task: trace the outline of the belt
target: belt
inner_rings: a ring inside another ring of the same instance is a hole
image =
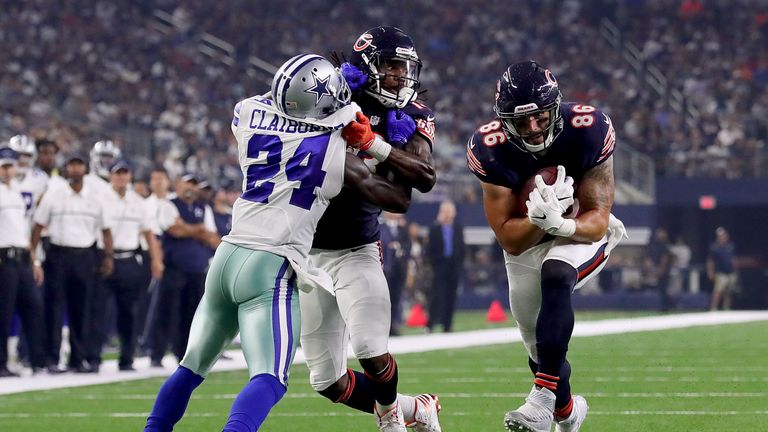
[[[55,250],[64,251],[72,253],[83,253],[88,252],[94,250],[93,246],[87,247],[74,247],[62,246],[51,243],[51,250]]]
[[[136,254],[136,250],[115,250],[113,253],[113,259],[130,259],[134,258]]]
[[[10,247],[6,248],[0,248],[0,259],[17,260],[29,260],[29,250],[25,248],[17,247]]]

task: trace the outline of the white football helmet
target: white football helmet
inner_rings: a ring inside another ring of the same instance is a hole
[[[279,68],[273,79],[271,93],[277,109],[288,116],[304,119],[323,119],[349,103],[351,99],[351,92],[345,80],[339,71],[327,60],[321,56],[313,54],[301,54],[290,59]]]
[[[37,152],[34,139],[26,135],[16,135],[9,139],[8,146],[18,153],[19,157],[19,162],[17,166],[17,171],[18,175],[23,177],[30,167],[34,165],[37,154]],[[28,156],[25,158],[21,157],[23,156]]]
[[[121,150],[110,140],[103,140],[95,143],[89,155],[90,157],[90,171],[95,174],[105,179],[109,177],[109,169],[115,161],[121,157]]]

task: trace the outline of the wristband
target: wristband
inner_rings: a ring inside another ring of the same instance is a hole
[[[368,154],[376,159],[380,162],[382,162],[387,159],[393,147],[379,136],[377,134],[374,139],[369,148],[365,150]]]
[[[576,229],[576,221],[573,219],[564,219],[563,222],[557,230],[551,234],[555,235],[568,238],[572,237],[575,233]]]

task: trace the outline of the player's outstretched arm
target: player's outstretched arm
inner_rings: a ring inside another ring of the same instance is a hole
[[[386,179],[373,173],[361,159],[351,153],[347,153],[346,157],[344,181],[345,185],[354,189],[361,195],[363,199],[378,206],[384,210],[395,213],[402,213],[406,212],[410,204],[410,188],[395,184],[386,180]]]
[[[586,172],[575,194],[579,202],[580,212],[576,219],[576,231],[571,238],[576,241],[589,242],[599,241],[607,232],[609,219],[614,197],[614,184],[613,157],[611,156],[602,163],[592,168]]]
[[[481,182],[483,193],[483,204],[487,219],[496,236],[497,240],[505,251],[512,255],[519,255],[537,244],[544,237],[545,232],[529,222],[527,216],[517,217],[515,213],[518,197],[511,189],[489,183]]]

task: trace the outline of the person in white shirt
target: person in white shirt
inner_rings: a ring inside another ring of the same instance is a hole
[[[44,228],[48,227],[51,245],[48,259],[50,272],[46,276],[45,304],[47,321],[45,337],[46,356],[50,366],[58,364],[63,316],[55,306],[66,300],[70,327],[69,340],[71,349],[68,368],[77,372],[97,372],[98,365],[85,364],[85,357],[93,343],[88,332],[90,304],[95,287],[97,268],[104,277],[110,275],[113,269],[112,246],[112,236],[104,203],[97,196],[95,191],[84,183],[88,158],[74,154],[66,160],[65,169],[68,187],[46,192],[34,215],[34,225],[31,238],[31,251],[36,279],[41,282],[43,277],[42,270],[35,254]],[[95,246],[99,234],[103,235],[104,257],[98,263]]]
[[[30,356],[30,362],[34,372],[42,369],[45,365],[42,351],[40,318],[42,314],[41,296],[33,278],[29,249],[29,222],[25,214],[27,207],[22,193],[14,179],[16,172],[18,153],[8,147],[2,147],[0,151],[0,377],[18,376],[7,368],[8,354],[7,340],[15,307],[21,316]]]
[[[176,221],[177,211],[175,207],[170,201],[170,181],[167,173],[164,168],[158,166],[152,169],[149,176],[149,188],[151,192],[150,196],[146,199],[145,204],[151,217],[152,225],[152,232],[162,247],[161,235]],[[157,312],[159,299],[159,289],[160,279],[153,279],[149,283],[146,292],[147,298],[140,300],[138,317],[141,323],[139,333],[139,345],[142,351],[148,351],[152,345],[152,339],[155,332]]]
[[[132,170],[130,163],[124,160],[118,160],[110,169],[110,183],[115,194],[114,201],[109,204],[112,224],[114,271],[102,281],[103,290],[93,298],[96,303],[92,308],[98,315],[93,317],[94,328],[99,334],[96,353],[93,358],[100,358],[106,330],[104,321],[107,302],[111,296],[115,296],[117,308],[117,331],[121,344],[121,348],[118,366],[120,371],[132,371],[136,340],[135,322],[137,301],[144,277],[141,270],[140,238],[144,239],[148,246],[152,277],[160,280],[164,270],[160,247],[157,240],[151,230],[152,226],[151,216],[143,198],[128,188],[131,182]]]

